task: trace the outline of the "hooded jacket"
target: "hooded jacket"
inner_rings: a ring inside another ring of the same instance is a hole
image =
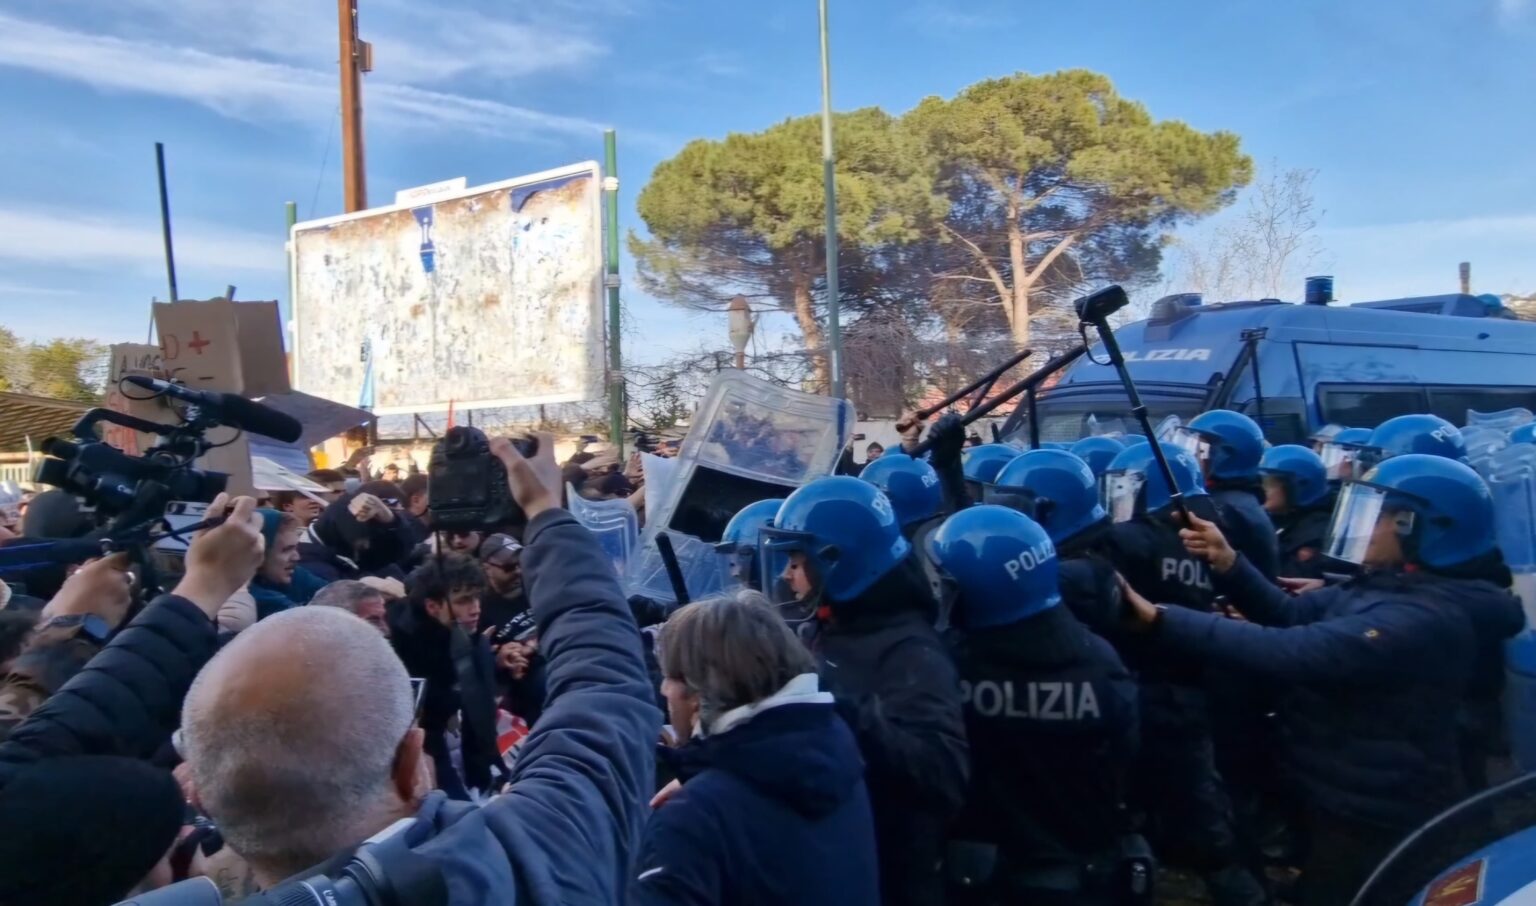
[[[805,673],[768,698],[722,715],[709,735],[697,737],[681,749],[661,751],[683,782],[683,788],[655,812],[647,824],[630,882],[628,903],[637,906],[732,904],[746,906],[795,903],[799,906],[875,906],[879,901],[874,829],[857,744],[826,693],[817,691],[817,676]]]
[[[835,696],[838,709],[851,727],[865,761],[880,860],[882,901],[888,904],[928,904],[942,900],[941,858],[946,827],[963,805],[969,768],[959,678],[952,660],[924,611],[929,592],[919,564],[910,556],[856,599],[831,604],[831,617],[810,642],[825,689]]]
[[[349,505],[356,496],[356,491],[342,496],[327,506],[311,526],[299,545],[300,565],[326,582],[342,579],[355,579],[365,575],[389,576],[404,579],[404,573],[399,564],[407,558],[413,546],[411,529],[399,515],[390,523],[360,522],[350,512]]]
[[[1458,718],[1480,675],[1478,656],[1523,627],[1523,614],[1516,598],[1491,583],[1416,573],[1370,574],[1293,598],[1272,585],[1241,554],[1232,570],[1215,576],[1218,589],[1230,595],[1251,623],[1175,608],[1164,610],[1152,635],[1157,645],[1284,684],[1280,707],[1285,767],[1315,809],[1390,829],[1412,829],[1457,800],[1462,793],[1458,743]]]
[[[258,621],[274,614],[308,602],[328,582],[297,564],[287,585],[279,585],[258,575],[252,579],[248,586],[248,591],[255,604],[255,620]],[[275,547],[283,513],[269,509],[259,509],[258,513],[262,519],[262,532],[268,551]]]
[[[1332,498],[1329,497],[1326,506],[1315,506],[1291,512],[1276,520],[1276,533],[1280,559],[1279,575],[1287,577],[1312,578],[1323,578],[1325,563],[1322,552],[1332,515]]]

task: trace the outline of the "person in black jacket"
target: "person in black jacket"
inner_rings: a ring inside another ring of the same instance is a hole
[[[1280,556],[1279,575],[1284,577],[1322,579],[1325,572],[1322,553],[1333,508],[1333,497],[1323,462],[1317,454],[1299,445],[1278,445],[1266,451],[1260,464],[1265,493],[1265,507],[1275,524]]]
[[[964,878],[975,902],[1043,906],[1119,906],[1150,895],[1151,861],[1124,870],[1122,850],[1128,827],[1124,806],[1126,780],[1137,743],[1137,696],[1135,683],[1111,646],[1086,628],[1061,604],[1055,552],[1047,532],[1027,516],[1000,506],[979,506],[951,516],[932,538],[936,562],[958,585],[951,642],[962,680],[967,730],[972,756],[972,783],[955,837],[996,851],[991,877]]]
[[[1149,817],[1148,834],[1162,859],[1200,871],[1217,906],[1252,906],[1266,901],[1264,889],[1246,863],[1234,823],[1233,807],[1226,783],[1217,770],[1212,722],[1203,666],[1148,645],[1144,639],[1120,637],[1117,647],[1139,679],[1143,748],[1133,774],[1133,798]],[[1127,448],[1113,460],[1104,476],[1108,509],[1116,520],[1104,549],[1125,581],[1143,595],[1196,612],[1211,612],[1216,597],[1206,562],[1188,552],[1179,539],[1171,492],[1146,443]],[[1162,447],[1188,509],[1216,518],[1216,510],[1205,491],[1199,466],[1189,454],[1167,443]]]
[[[0,850],[0,902],[98,906],[125,897],[166,856],[182,823],[160,817],[180,812],[179,790],[170,776],[143,763],[165,745],[177,724],[183,696],[216,647],[214,616],[227,599],[251,578],[263,558],[260,525],[252,498],[237,498],[231,508],[222,496],[208,508],[210,520],[230,512],[223,525],[198,534],[186,554],[186,572],[172,593],[155,599],[108,642],[103,650],[11,732],[0,746],[0,826],[9,829]],[[89,603],[55,598],[61,620],[87,612]],[[122,567],[110,557],[87,568],[109,573]],[[44,825],[48,815],[67,814],[69,821]]]
[[[300,566],[327,582],[343,579],[356,579],[366,575],[404,579],[404,571],[398,566],[409,554],[413,545],[409,528],[385,502],[373,495],[359,491],[343,495],[329,505],[308,528],[299,545]]]
[[[681,779],[662,791],[641,843],[627,902],[636,906],[729,904],[775,906],[875,906],[880,902],[874,829],[857,741],[835,709],[832,695],[819,689],[813,658],[759,592],[746,591],[688,605],[671,615],[659,637],[662,689],[680,746],[659,751]]]
[[[468,799],[472,791],[487,792],[504,771],[496,744],[496,719],[494,659],[487,640],[479,631],[480,599],[485,587],[485,575],[477,561],[459,554],[443,554],[431,558],[409,576],[407,605],[396,611],[396,620],[391,626],[390,640],[410,675],[425,680],[420,720],[425,735],[424,748],[435,764],[439,786],[453,798]],[[462,772],[455,767],[454,753],[459,754]]]
[[[866,764],[879,853],[883,904],[935,904],[943,902],[942,853],[946,827],[963,803],[968,767],[959,682],[954,665],[925,612],[928,586],[883,492],[858,479],[840,476],[815,480],[796,491],[785,501],[773,523],[761,530],[764,558],[784,564],[778,571],[795,600],[781,603],[793,608],[816,657],[823,683],[853,730]]]
[[[487,635],[496,659],[497,684],[506,710],[532,724],[540,713],[545,693],[544,660],[538,653],[537,629],[523,585],[521,563],[523,546],[510,535],[497,533],[488,536],[480,546],[479,559],[485,574],[487,586],[482,595],[478,629]]]
[[[1489,577],[1507,578],[1495,541],[1492,497],[1481,478],[1467,466],[1438,456],[1406,454],[1387,461],[1342,489],[1328,554],[1364,566],[1364,575],[1343,584],[1292,597],[1265,581],[1212,523],[1199,519],[1181,534],[1190,552],[1209,560],[1217,585],[1242,601],[1247,622],[1154,605],[1140,595],[1129,594],[1136,620],[1152,643],[1176,656],[1204,660],[1287,684],[1279,709],[1284,727],[1283,765],[1303,797],[1311,843],[1301,878],[1304,904],[1347,903],[1374,866],[1402,837],[1462,796],[1459,722],[1466,696],[1479,685],[1481,662],[1525,622],[1517,599]]]

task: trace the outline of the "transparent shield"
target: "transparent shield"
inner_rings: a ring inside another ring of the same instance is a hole
[[[1182,428],[1182,421],[1177,414],[1170,414],[1160,421],[1154,431],[1154,436],[1160,441],[1167,441]]]
[[[1101,502],[1114,523],[1130,521],[1136,514],[1137,501],[1145,481],[1145,475],[1139,472],[1116,472],[1105,474],[1101,481]]]
[[[1386,505],[1387,493],[1379,488],[1359,482],[1350,482],[1345,484],[1336,503],[1325,546],[1325,554],[1334,559],[1359,565],[1363,564],[1380,520],[1388,511]],[[1412,514],[1399,514],[1411,518]]]

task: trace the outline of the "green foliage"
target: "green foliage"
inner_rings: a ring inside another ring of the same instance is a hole
[[[93,402],[101,398],[105,376],[107,349],[101,344],[91,340],[58,338],[42,343],[25,344],[12,332],[0,326],[0,390],[58,399]]]

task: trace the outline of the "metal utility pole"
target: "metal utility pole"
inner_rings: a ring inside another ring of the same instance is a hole
[[[605,283],[608,297],[610,438],[621,460],[624,454],[623,438],[626,419],[625,394],[621,348],[620,260],[617,155],[615,130],[609,129],[604,132],[605,155],[603,189],[607,222]]]
[[[358,39],[358,0],[338,0],[340,51],[342,140],[344,180],[344,206],[347,213],[364,210],[367,206],[361,79],[363,73],[371,70],[371,45]]]
[[[172,231],[164,150],[164,144],[156,141],[155,145],[160,211],[161,215],[163,243],[168,277],[169,295],[168,301],[172,303],[180,301],[178,291],[172,239]]]
[[[1462,294],[1471,294],[1471,266],[1470,262],[1461,262],[1459,266],[1460,290]]]
[[[828,14],[828,0],[819,0],[822,92],[822,124],[826,245],[826,282],[828,297],[828,317],[827,350],[831,380],[830,395],[837,399],[845,398],[840,317],[835,166],[831,101]]]

